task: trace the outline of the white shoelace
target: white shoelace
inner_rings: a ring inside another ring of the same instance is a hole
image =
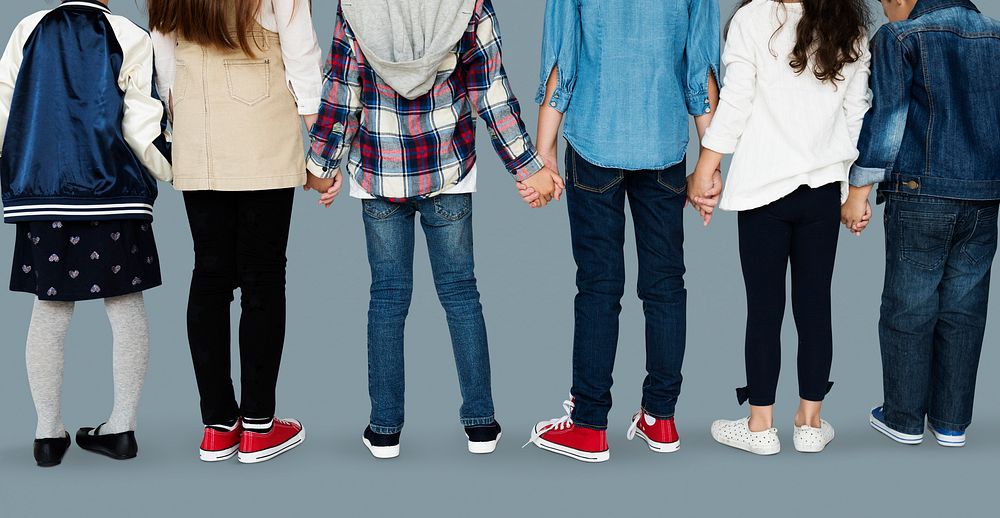
[[[630,426],[627,431],[626,436],[629,441],[633,440],[636,434],[638,427],[639,420],[644,417],[644,412],[640,411],[633,418]]]
[[[550,431],[555,430],[563,430],[568,428],[573,425],[572,416],[572,412],[575,407],[575,404],[572,398],[563,402],[563,408],[566,413],[563,417],[551,420],[539,429],[533,430],[530,439],[521,447],[523,448],[530,444],[535,443],[541,436]]]

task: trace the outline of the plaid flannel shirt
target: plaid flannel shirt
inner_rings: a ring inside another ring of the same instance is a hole
[[[414,100],[403,98],[384,82],[366,62],[343,15],[339,9],[325,77],[324,93],[317,122],[311,130],[312,145],[307,163],[311,173],[323,179],[335,176],[346,158],[345,169],[363,189],[374,196],[396,200],[419,199],[436,195],[460,182],[475,166],[476,123],[473,110],[487,123],[495,149],[509,172],[518,180],[527,179],[543,167],[520,116],[520,106],[510,87],[501,59],[501,38],[496,14],[490,0],[480,0],[468,30],[453,51],[454,59],[445,60],[438,72],[438,80],[430,92]]]

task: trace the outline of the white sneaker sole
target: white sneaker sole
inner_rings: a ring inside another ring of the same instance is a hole
[[[270,460],[293,449],[305,441],[305,430],[303,429],[289,440],[279,445],[263,450],[249,453],[239,452],[237,456],[239,462],[245,464],[251,464],[263,462]]]
[[[597,452],[588,452],[575,449],[564,446],[547,441],[539,437],[532,443],[541,449],[562,455],[582,462],[593,463],[599,463],[608,461],[610,457],[609,451]]]
[[[724,445],[756,455],[763,456],[771,456],[780,453],[780,443],[771,447],[759,448],[755,448],[748,444],[736,441],[731,441],[721,437],[718,437],[713,431],[713,439],[717,442]]]
[[[872,428],[898,443],[908,445],[920,445],[923,441],[923,435],[905,434],[892,429],[877,419],[869,413],[869,421]]]
[[[498,433],[496,440],[485,442],[478,442],[468,441],[468,451],[473,454],[490,454],[495,451],[503,433]]]
[[[934,436],[938,444],[945,447],[964,447],[966,444],[966,438],[965,434],[958,436],[951,436],[939,434],[932,426],[928,426],[928,428]]]
[[[680,442],[679,440],[672,443],[662,443],[651,440],[640,430],[636,428],[636,436],[642,439],[652,451],[659,453],[673,453],[679,451],[680,447]]]
[[[398,457],[400,453],[400,445],[381,447],[373,446],[367,438],[362,437],[363,443],[370,452],[372,456],[378,459],[390,459]]]
[[[825,450],[825,447],[833,441],[834,437],[831,437],[830,440],[825,443],[815,444],[803,444],[798,441],[794,440],[793,436],[793,442],[795,450],[801,453],[819,453]]]
[[[223,450],[211,451],[199,449],[199,454],[200,460],[207,462],[218,462],[228,460],[237,455],[239,448],[238,444],[230,448]]]

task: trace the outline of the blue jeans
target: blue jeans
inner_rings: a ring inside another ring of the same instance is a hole
[[[577,267],[572,395],[575,399],[574,424],[599,429],[606,428],[611,405],[612,373],[618,344],[619,318],[625,285],[625,203],[627,197],[634,222],[638,257],[638,296],[642,300],[645,318],[646,364],[647,375],[643,384],[642,408],[649,414],[659,418],[672,418],[682,382],[681,370],[685,347],[686,319],[686,293],[683,277],[685,270],[683,255],[683,211],[686,188],[685,162],[664,170],[628,171],[598,167],[582,159],[571,146],[566,150],[567,196],[573,251]]]
[[[885,211],[886,239],[886,269],[879,330],[883,367],[885,424],[902,433],[922,434],[925,418],[936,428],[964,431],[971,422],[976,381],[986,322],[991,266],[997,247],[997,223],[998,201],[965,201],[887,193],[888,202]]]
[[[379,199],[363,201],[363,215],[372,280],[368,319],[369,391],[371,402],[371,429],[380,434],[399,433],[404,423],[404,327],[412,296],[413,284],[413,258],[415,242],[415,216],[418,211],[426,239],[437,293],[447,317],[463,400],[459,415],[463,426],[487,425],[493,422],[494,417],[489,356],[485,322],[474,272],[472,194],[446,195],[414,202],[395,203]]]

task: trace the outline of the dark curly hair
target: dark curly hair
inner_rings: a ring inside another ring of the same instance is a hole
[[[846,65],[856,62],[860,59],[863,51],[861,45],[867,44],[861,40],[872,20],[867,0],[801,0],[803,16],[797,27],[796,36],[796,44],[789,57],[789,65],[800,75],[810,66],[817,79],[826,83],[844,79],[841,73]],[[750,3],[754,0],[742,0],[738,6],[737,11]],[[772,0],[782,4],[781,0]]]

